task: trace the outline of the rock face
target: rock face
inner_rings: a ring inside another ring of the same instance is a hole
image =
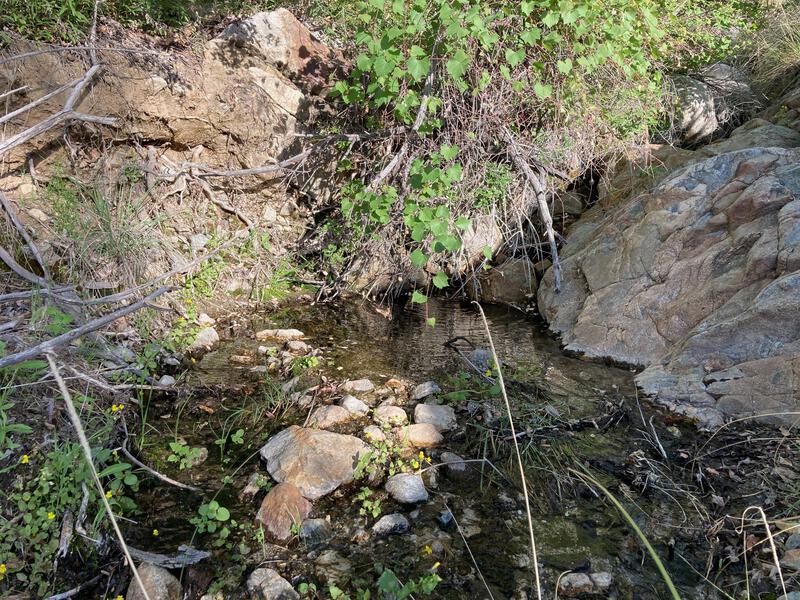
[[[281,577],[277,571],[267,568],[259,568],[252,572],[247,581],[247,588],[249,596],[252,600],[299,600],[300,596],[292,587],[290,583]]]
[[[646,367],[636,380],[640,386],[663,404],[695,418],[708,428],[720,423],[724,415],[740,415],[796,409],[800,395],[800,237],[800,150],[764,147],[742,149],[721,153],[713,144],[700,151],[717,155],[704,159],[696,158],[673,172],[651,190],[622,200],[604,214],[597,206],[580,219],[570,233],[562,255],[564,272],[562,293],[554,294],[552,269],[545,274],[538,297],[539,309],[570,350]],[[756,119],[729,139],[755,135],[759,143],[797,146],[800,136],[791,129],[764,139],[758,130],[778,127]]]
[[[479,275],[467,285],[467,290],[471,298],[483,302],[492,303],[509,304],[513,306],[524,307],[536,293],[538,286],[532,262],[526,259],[510,259],[500,265]]]
[[[151,600],[180,600],[182,596],[181,585],[177,578],[164,568],[148,563],[143,563],[138,566],[138,572],[148,596]],[[137,582],[132,579],[126,595],[126,600],[144,600],[145,596],[142,592]]]
[[[288,482],[294,484],[305,498],[315,500],[334,490],[341,485],[352,482],[355,467],[359,459],[367,450],[366,444],[356,437],[324,431],[293,426],[272,437],[260,452],[271,476],[279,482]]]
[[[302,496],[299,489],[291,483],[281,483],[271,489],[263,501],[256,517],[257,522],[261,524],[267,533],[277,540],[281,541],[291,538],[291,529],[293,525],[299,524],[310,514],[312,507],[311,503]]]

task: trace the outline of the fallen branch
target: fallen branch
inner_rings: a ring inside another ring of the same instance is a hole
[[[7,114],[0,118],[0,124],[3,124],[22,114],[29,111],[39,105],[73,87],[81,81],[81,78],[77,78],[72,81],[59,87],[47,94]]]
[[[168,569],[175,569],[184,568],[198,563],[211,556],[209,552],[198,550],[185,545],[179,545],[177,554],[173,555],[167,555],[154,553],[141,550],[131,547],[129,548],[131,555],[141,562],[147,562]]]
[[[12,89],[6,92],[0,94],[0,100],[2,100],[13,95],[17,93],[23,92],[28,90],[30,86],[25,85],[20,87]]]
[[[0,190],[0,203],[13,224],[24,240],[42,270],[44,277],[48,281],[52,279],[47,266],[41,255],[40,251],[22,223],[3,192]]]
[[[545,228],[550,247],[554,281],[554,288],[556,292],[560,292],[561,286],[561,268],[558,256],[558,252],[552,218],[547,204],[546,189],[542,182],[543,176],[542,170],[537,174],[533,171],[523,155],[519,146],[508,129],[504,127],[503,136],[508,146],[508,152],[515,164],[532,188],[538,207],[540,218]]]
[[[187,484],[182,483],[172,479],[160,473],[143,463],[127,450],[127,448],[123,446],[121,450],[123,455],[130,461],[138,467],[142,469],[161,481],[178,488],[189,491],[198,492],[202,491],[200,488]]]
[[[66,600],[77,595],[86,589],[96,584],[102,576],[98,575],[76,587],[64,592],[47,597],[45,600]]]
[[[48,282],[44,279],[26,269],[17,263],[11,255],[4,247],[0,246],[0,259],[16,274],[27,281],[43,288],[48,288]]]
[[[70,331],[15,354],[0,358],[0,369],[5,368],[48,353],[85,335],[100,329],[118,319],[145,307],[148,303],[174,288],[165,286],[160,288],[144,298],[138,301],[117,310],[109,314],[93,320]]]

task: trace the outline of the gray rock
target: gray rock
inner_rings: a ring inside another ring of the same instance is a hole
[[[535,296],[538,286],[533,263],[527,259],[509,259],[500,265],[489,270],[481,273],[467,285],[467,291],[470,298],[487,303],[507,304],[518,307],[525,307]]]
[[[800,532],[797,532],[790,535],[787,539],[784,546],[786,550],[794,550],[800,548]]]
[[[314,427],[320,429],[325,429],[337,426],[350,421],[353,417],[353,413],[340,406],[333,405],[321,406],[314,410],[309,420],[309,427]]]
[[[711,136],[719,126],[716,113],[713,92],[710,86],[696,79],[686,76],[673,76],[672,81],[678,101],[676,120],[678,122],[682,140],[687,143],[694,143]]]
[[[307,546],[314,548],[324,545],[329,541],[333,534],[331,524],[328,519],[317,518],[315,519],[307,519],[302,522],[300,532],[300,536]]]
[[[373,525],[372,530],[376,535],[384,535],[401,534],[405,533],[410,529],[410,525],[407,519],[404,515],[395,512],[394,514],[384,515]]]
[[[201,251],[208,244],[211,239],[211,237],[207,235],[201,233],[190,236],[190,244],[192,251],[196,253]]]
[[[440,431],[448,431],[457,428],[457,422],[454,409],[450,406],[444,405],[419,404],[415,407],[414,416],[415,423],[425,423],[433,425]]]
[[[182,592],[181,585],[177,578],[164,568],[148,563],[141,563],[138,567],[138,571],[148,597],[152,600],[180,600],[182,596]],[[129,585],[126,596],[126,600],[144,600],[145,596],[142,592],[136,580],[132,579]]]
[[[480,518],[477,512],[471,508],[465,508],[462,513],[458,521],[461,533],[464,537],[468,539],[481,533]]]
[[[158,380],[157,385],[165,387],[169,387],[175,385],[176,381],[175,378],[169,375],[165,374]]]
[[[787,550],[781,558],[780,560],[780,564],[784,569],[788,569],[794,571],[800,571],[800,549],[794,549],[790,550]]]
[[[368,379],[361,379],[357,380],[346,381],[341,387],[342,391],[350,393],[364,393],[369,392],[375,389],[374,384]]]
[[[443,441],[443,437],[437,428],[428,423],[421,423],[403,427],[399,435],[402,442],[416,448],[429,448],[439,446]]]
[[[295,329],[267,329],[256,332],[256,340],[262,341],[271,339],[288,340],[296,340],[305,337],[304,333],[302,331]]]
[[[386,441],[387,437],[383,430],[381,428],[374,425],[366,426],[363,431],[367,441],[374,442],[382,442]]]
[[[412,400],[417,401],[421,400],[431,395],[436,394],[441,392],[441,390],[437,384],[433,380],[417,385],[412,392]]]
[[[594,590],[594,584],[588,575],[584,573],[569,573],[560,579],[558,590],[559,596],[568,597],[576,597],[583,594],[591,594]]]
[[[613,582],[613,577],[611,573],[607,572],[599,572],[595,573],[591,573],[590,578],[594,584],[594,588],[595,593],[604,593],[609,590]]]
[[[402,473],[390,477],[386,483],[385,488],[392,498],[396,501],[405,504],[414,504],[428,501],[428,494],[423,481],[419,475],[410,473]]]
[[[800,592],[789,592],[789,593],[780,596],[777,600],[800,600]]]
[[[381,425],[401,426],[408,423],[408,417],[405,411],[400,407],[389,405],[382,405],[375,409],[373,416],[375,422]]]
[[[199,331],[194,339],[187,349],[187,353],[192,354],[198,354],[210,351],[219,343],[220,339],[216,330],[212,327],[205,327]]]
[[[300,353],[304,354],[308,353],[312,349],[309,345],[304,342],[300,340],[290,340],[286,342],[285,346],[288,351],[295,353]]]
[[[369,407],[366,403],[351,395],[346,395],[341,400],[340,404],[343,408],[352,413],[358,415],[366,415],[369,411]]]
[[[467,463],[457,454],[449,452],[443,452],[440,457],[440,461],[444,464],[445,473],[450,477],[456,479],[465,477],[467,474]]]
[[[312,429],[292,426],[272,437],[260,452],[262,458],[267,464],[267,469],[272,477],[280,482],[288,481],[294,484],[307,499],[315,500],[334,490],[341,485],[352,482],[355,467],[359,459],[367,450],[367,446],[359,439],[352,436]]]
[[[269,568],[259,568],[252,572],[247,581],[246,587],[251,600],[299,600],[300,596],[292,587],[290,583],[281,577],[277,571]]]
[[[335,550],[328,550],[321,553],[319,557],[315,560],[315,565],[318,576],[325,580],[330,585],[335,585],[343,582],[347,580],[351,577],[352,566],[350,562]]]

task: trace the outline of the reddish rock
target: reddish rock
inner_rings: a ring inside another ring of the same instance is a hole
[[[292,524],[298,524],[310,514],[313,505],[302,496],[299,489],[291,483],[282,483],[272,488],[263,501],[256,517],[256,521],[264,528],[265,532],[277,540],[287,540],[291,535]]]

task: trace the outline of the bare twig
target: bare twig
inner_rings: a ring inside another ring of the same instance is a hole
[[[44,288],[48,287],[48,282],[44,279],[36,275],[18,264],[11,255],[4,247],[0,246],[0,259],[16,274],[27,281],[33,284]]]
[[[19,219],[15,211],[6,197],[4,193],[0,190],[0,203],[13,224],[24,240],[36,260],[40,266],[46,280],[52,280],[49,270],[38,248],[24,226]]]
[[[0,101],[15,94],[26,91],[31,87],[27,85],[25,85],[20,87],[12,89],[6,92],[0,94]]]
[[[97,575],[91,579],[67,591],[47,597],[45,600],[66,600],[75,596],[82,592],[84,590],[96,584],[100,579],[102,575]]]
[[[39,105],[73,87],[79,83],[83,79],[79,77],[70,82],[59,87],[47,94],[7,114],[0,118],[0,124],[3,124],[22,114],[29,111]]]
[[[161,481],[178,488],[189,491],[198,492],[202,491],[200,488],[187,484],[182,483],[172,479],[167,476],[160,473],[143,463],[128,451],[126,447],[123,446],[121,450],[124,456],[135,465],[144,470]]]
[[[93,320],[70,331],[36,345],[30,348],[8,356],[0,358],[0,369],[5,368],[50,352],[79,338],[103,327],[124,316],[143,308],[148,303],[174,288],[164,286],[160,288],[141,300],[128,305],[102,317]]]
[[[92,458],[92,451],[70,393],[60,375],[52,355],[48,353],[46,357],[51,371],[57,383],[64,400],[68,415],[77,435],[86,461],[91,471],[96,486],[105,509],[105,513],[111,523],[130,568],[145,600],[151,600],[130,554],[128,548],[113,512],[98,474]]]

